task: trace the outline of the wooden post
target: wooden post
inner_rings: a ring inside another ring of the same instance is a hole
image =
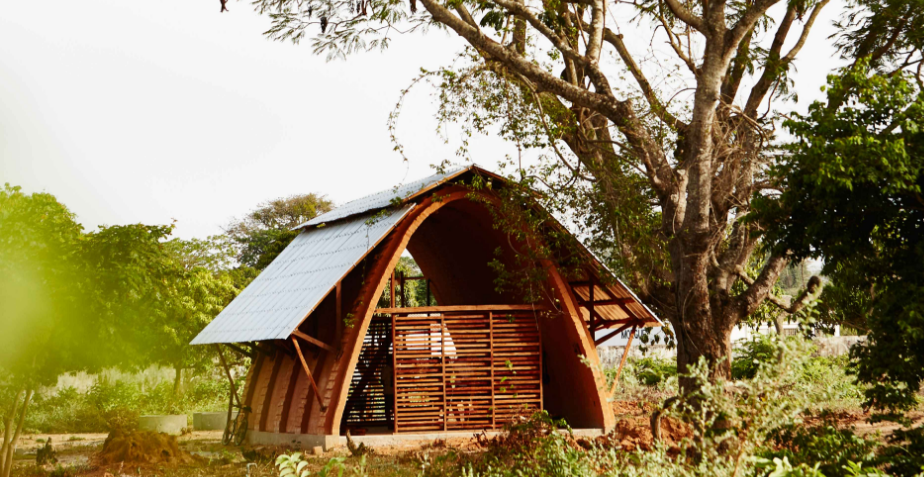
[[[496,409],[495,386],[494,359],[494,341],[493,312],[488,312],[489,326],[489,338],[491,381],[491,428],[496,429]]]
[[[589,274],[589,312],[591,336],[593,337],[594,328],[595,322],[595,310],[594,306],[595,296],[594,297],[595,283],[594,278],[592,274]]]
[[[407,300],[406,285],[405,276],[402,271],[399,275],[399,279],[401,299],[401,307],[408,307]]]
[[[633,326],[631,331],[622,357],[615,376],[614,379],[613,384],[609,393],[609,397],[612,397],[615,391],[622,370],[627,358],[635,333],[637,329],[637,326]]]
[[[443,432],[447,431],[448,415],[448,408],[446,386],[447,388],[446,377],[446,364],[445,343],[446,337],[445,318],[445,314],[441,314],[440,319],[440,336],[441,354],[442,388],[442,392],[443,410],[442,414],[443,426]]]
[[[395,334],[396,322],[396,318],[394,313],[391,314],[391,330],[392,352],[392,380],[394,387],[393,402],[392,406],[393,408],[393,412],[392,416],[395,435],[398,433],[398,418],[397,414],[398,400],[398,391],[397,387],[398,379],[397,373],[398,373],[396,358],[397,351],[396,332]]]
[[[223,356],[223,353],[219,344],[215,344],[215,348],[218,354],[220,362],[225,372],[230,384],[230,388],[232,397],[237,402],[239,407],[241,407],[241,401],[238,395],[235,383],[231,375],[230,370]],[[230,417],[230,409],[229,411],[229,419]]]
[[[292,337],[292,341],[297,352],[299,358],[301,362],[303,368],[307,375],[310,384],[314,392],[316,398],[318,402],[321,407],[321,411],[325,412],[327,408],[323,403],[320,396],[318,388],[301,350],[296,337]]]
[[[397,308],[395,300],[395,273],[394,268],[391,273],[390,284],[390,299],[389,304],[391,308]]]
[[[336,285],[335,293],[336,307],[336,332],[337,350],[342,349],[342,341],[344,325],[342,311],[342,290],[341,283],[339,280]]]

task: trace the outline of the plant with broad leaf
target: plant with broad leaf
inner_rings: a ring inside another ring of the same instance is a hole
[[[276,458],[275,465],[279,473],[279,477],[307,477],[311,474],[308,468],[308,462],[303,453],[299,452],[294,452],[290,454],[282,454]]]

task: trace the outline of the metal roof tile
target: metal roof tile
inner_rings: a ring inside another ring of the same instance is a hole
[[[449,167],[443,172],[417,180],[350,201],[331,211],[316,217],[295,227],[297,229],[335,221],[354,215],[385,208],[392,204],[395,199],[404,201],[436,186],[452,179],[467,171],[476,167],[475,165]]]
[[[377,213],[368,213],[321,227],[311,228],[300,233],[260,275],[213,320],[190,344],[200,344],[244,342],[273,339],[286,339],[319,304],[344,276],[378,244],[415,205],[409,204],[380,218]]]

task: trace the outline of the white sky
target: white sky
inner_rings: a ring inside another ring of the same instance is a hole
[[[386,53],[368,53],[329,63],[311,53],[310,45],[273,42],[262,36],[270,21],[253,12],[248,2],[229,2],[230,13],[219,14],[219,0],[47,0],[0,4],[0,181],[22,186],[27,192],[44,191],[57,195],[91,231],[97,224],[164,223],[177,219],[177,235],[185,238],[215,234],[233,217],[244,214],[262,201],[297,193],[319,192],[340,203],[430,173],[429,165],[453,158],[458,141],[446,145],[435,133],[435,102],[428,87],[417,88],[407,100],[398,129],[411,162],[406,165],[393,149],[385,122],[401,92],[423,67],[432,68],[447,64],[463,42],[442,32],[399,37]],[[840,7],[831,4],[797,63],[797,83],[802,107],[817,94],[833,65],[829,25]],[[478,164],[490,167],[515,149],[494,138],[479,138],[471,148]],[[643,47],[649,38],[628,38]]]

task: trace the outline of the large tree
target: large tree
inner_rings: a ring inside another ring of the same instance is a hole
[[[435,27],[459,36],[470,46],[451,66],[434,73],[440,87],[440,119],[461,122],[469,132],[497,127],[521,149],[538,147],[550,160],[530,174],[546,182],[545,192],[581,195],[572,202],[582,205],[581,224],[592,235],[595,248],[603,250],[644,300],[671,323],[675,333],[681,372],[702,356],[714,365],[715,376],[729,376],[730,335],[734,326],[757,311],[767,299],[792,313],[802,308],[809,293],[802,293],[791,305],[773,297],[771,291],[790,259],[786,250],[760,254],[762,224],[745,221],[752,197],[775,188],[764,172],[773,155],[769,151],[779,117],[774,106],[790,97],[789,73],[800,51],[812,40],[812,28],[829,0],[763,0],[727,1],[641,0],[633,2],[609,2],[605,0],[411,0],[409,5],[393,0],[257,0],[257,9],[272,17],[271,38],[299,40],[313,34],[315,52],[341,57],[356,50],[384,46],[395,32]],[[651,44],[666,42],[670,55]],[[622,31],[634,31],[635,42],[624,37]],[[813,278],[806,290],[812,292],[820,282]],[[767,13],[777,4],[782,4],[773,18]]]
[[[25,194],[18,188],[7,185],[0,191],[0,336],[0,405],[3,417],[3,439],[0,448],[0,476],[7,477],[11,469],[16,442],[21,432],[30,401],[40,386],[53,384],[59,374],[74,371],[94,371],[106,367],[132,368],[145,365],[152,323],[150,309],[166,291],[171,267],[160,241],[171,232],[171,227],[135,225],[103,227],[93,233],[85,233],[73,214],[52,195],[45,193]]]

